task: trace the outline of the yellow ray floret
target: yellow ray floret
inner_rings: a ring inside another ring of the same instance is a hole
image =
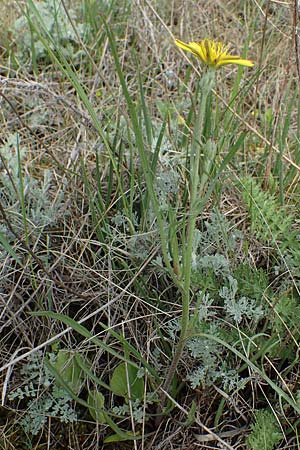
[[[212,41],[208,39],[205,39],[199,42],[189,42],[188,44],[176,39],[175,44],[179,47],[185,50],[190,52],[197,57],[204,63],[209,66],[217,68],[224,65],[230,64],[234,64],[251,67],[255,65],[253,62],[228,53],[229,47],[220,42]]]

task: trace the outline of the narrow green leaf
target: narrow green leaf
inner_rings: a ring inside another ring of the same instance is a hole
[[[0,230],[0,243],[4,248],[14,259],[18,264],[19,266],[23,268],[24,266],[17,254],[6,238],[4,234]]]
[[[140,437],[134,436],[133,433],[129,432],[125,435],[121,436],[118,434],[114,434],[106,438],[105,438],[103,442],[106,444],[107,443],[120,442],[129,440],[133,440],[140,439]]]
[[[110,354],[123,361],[129,363],[133,366],[139,369],[139,366],[135,363],[126,359],[126,358],[96,337],[95,337],[83,326],[71,318],[62,314],[56,313],[49,311],[38,311],[30,313],[31,315],[36,316],[52,318],[52,319],[59,320],[65,324],[70,327],[83,336],[99,347],[106,351]]]
[[[281,388],[275,383],[260,369],[250,360],[238,350],[229,344],[225,341],[215,336],[203,333],[197,333],[197,335],[205,338],[210,339],[220,344],[228,349],[241,359],[242,361],[246,362],[248,367],[252,369],[254,373],[256,373],[277,393],[279,397],[283,398],[299,415],[300,413],[300,407],[295,400],[291,397]]]

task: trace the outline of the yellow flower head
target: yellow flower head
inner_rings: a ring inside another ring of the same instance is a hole
[[[199,42],[189,42],[188,44],[176,39],[175,44],[179,47],[185,50],[190,52],[197,57],[204,63],[210,67],[215,68],[225,65],[230,64],[234,64],[251,67],[255,65],[253,62],[249,60],[243,59],[238,56],[228,54],[229,47],[220,42],[212,41],[208,39],[205,39]]]

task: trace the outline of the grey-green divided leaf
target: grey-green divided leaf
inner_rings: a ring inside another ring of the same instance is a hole
[[[103,394],[102,394],[96,390],[92,390],[91,392],[90,390],[88,397],[87,402],[89,406],[89,410],[90,414],[94,420],[101,424],[105,424],[106,423],[106,419],[104,413],[103,415],[104,398]]]
[[[110,386],[113,392],[117,395],[126,398],[131,398],[132,400],[141,399],[143,398],[144,390],[144,381],[142,378],[138,378],[138,370],[137,368],[125,363],[122,363],[116,367],[113,373],[112,377],[110,381]]]

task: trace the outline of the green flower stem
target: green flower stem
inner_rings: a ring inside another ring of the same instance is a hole
[[[181,331],[178,343],[176,347],[175,353],[163,386],[164,391],[168,391],[175,373],[183,351],[186,339],[188,335],[191,280],[191,274],[194,232],[199,211],[198,205],[199,205],[198,199],[202,192],[204,185],[201,178],[207,176],[204,171],[200,177],[200,164],[203,163],[207,155],[202,155],[202,152],[205,147],[203,144],[203,135],[204,121],[206,112],[207,100],[215,81],[215,69],[209,69],[200,80],[201,96],[198,113],[196,117],[190,157],[190,178],[189,182],[190,190],[190,206],[186,229],[186,245],[182,245],[183,251],[183,268],[182,272],[183,276],[182,303]],[[161,409],[163,409],[166,397],[164,395],[161,400]]]

